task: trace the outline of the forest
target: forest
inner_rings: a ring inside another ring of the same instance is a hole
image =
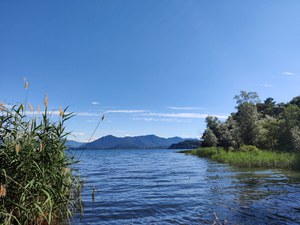
[[[255,92],[251,92],[241,91],[240,94],[235,96],[236,104],[236,112],[234,112],[224,121],[222,121],[216,117],[208,116],[206,119],[206,129],[202,136],[203,142],[201,147],[222,147],[228,150],[238,150],[245,149],[245,146],[249,147],[258,148],[264,150],[268,150],[284,152],[300,152],[300,96],[295,97],[287,103],[277,103],[274,99],[270,97],[262,101],[259,99],[259,95]]]

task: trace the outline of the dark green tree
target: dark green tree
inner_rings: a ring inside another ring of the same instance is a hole
[[[213,132],[217,139],[219,142],[219,140],[221,136],[221,132],[220,127],[222,123],[217,117],[209,116],[205,118],[207,119],[206,120],[207,128],[208,128]]]
[[[248,145],[256,145],[258,141],[259,135],[259,127],[258,122],[259,116],[257,111],[256,104],[259,103],[259,98],[256,92],[249,92],[241,91],[240,95],[234,97],[237,101],[238,106],[237,107],[238,110],[234,118],[236,120],[239,131],[240,136],[243,142],[243,144]]]
[[[298,97],[294,97],[290,102],[290,104],[295,105],[299,107],[300,107],[300,96],[296,96]]]
[[[211,129],[209,128],[207,128],[204,133],[202,137],[203,140],[202,145],[204,147],[213,147],[217,146],[217,139],[215,135]]]
[[[235,96],[234,97],[235,101],[236,100],[237,105],[240,105],[244,103],[254,104],[254,105],[260,102],[260,100],[258,94],[256,92],[252,92],[240,91],[240,94]]]
[[[269,98],[271,97],[267,98],[263,103],[258,103],[256,104],[258,113],[260,113],[264,118],[266,115],[273,116],[274,116],[275,111],[276,103],[273,98]]]
[[[280,130],[279,139],[279,147],[284,150],[288,150],[292,151],[297,149],[297,139],[298,131],[300,127],[300,109],[297,105],[289,104],[284,110],[283,114],[282,112],[282,117]]]

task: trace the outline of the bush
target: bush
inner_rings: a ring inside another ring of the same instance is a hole
[[[9,224],[56,224],[69,219],[77,201],[78,191],[80,191],[80,185],[79,178],[73,175],[73,168],[74,160],[66,155],[65,150],[65,143],[67,134],[65,131],[64,123],[73,115],[66,113],[66,109],[60,112],[60,118],[58,122],[51,122],[46,108],[41,118],[37,118],[26,116],[23,105],[16,106],[8,108],[1,105],[0,114],[0,223]]]
[[[244,145],[240,147],[239,151],[245,152],[258,153],[259,151],[259,150],[256,146],[248,145]]]

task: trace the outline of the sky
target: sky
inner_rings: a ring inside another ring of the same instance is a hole
[[[150,0],[79,0],[23,1],[0,0],[0,101],[8,105],[24,103],[26,98],[25,81],[29,83],[27,101],[36,109],[43,106],[44,95],[48,95],[49,103],[49,110],[53,112],[53,120],[57,119],[57,109],[69,106],[68,110],[77,114],[67,125],[67,130],[74,134],[70,139],[85,141],[111,134],[120,137],[153,134],[163,137],[199,138],[205,128],[205,116],[214,115],[223,120],[235,109],[236,104],[234,98],[241,90],[258,92],[261,100],[272,97],[278,102],[287,102],[299,95],[300,85],[300,1],[296,0],[226,0]],[[99,120],[104,113],[105,118],[93,136],[91,136]]]

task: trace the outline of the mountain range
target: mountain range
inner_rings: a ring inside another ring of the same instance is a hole
[[[77,148],[84,145],[86,143],[80,142],[79,142],[72,140],[67,140],[65,145],[69,148]]]
[[[164,148],[168,148],[170,145],[178,143],[184,140],[184,139],[179,137],[165,138],[159,137],[155,135],[150,135],[130,137],[116,137],[112,135],[108,135],[100,138],[94,141],[89,143],[85,143],[78,146],[76,146],[76,142],[74,141],[71,142],[67,141],[67,146],[70,148],[77,148],[79,149],[85,147],[83,148],[90,149],[147,149]]]
[[[193,139],[188,139],[190,140],[185,140],[181,142],[173,144],[168,148],[170,149],[195,149],[201,147],[202,141],[203,140]]]

